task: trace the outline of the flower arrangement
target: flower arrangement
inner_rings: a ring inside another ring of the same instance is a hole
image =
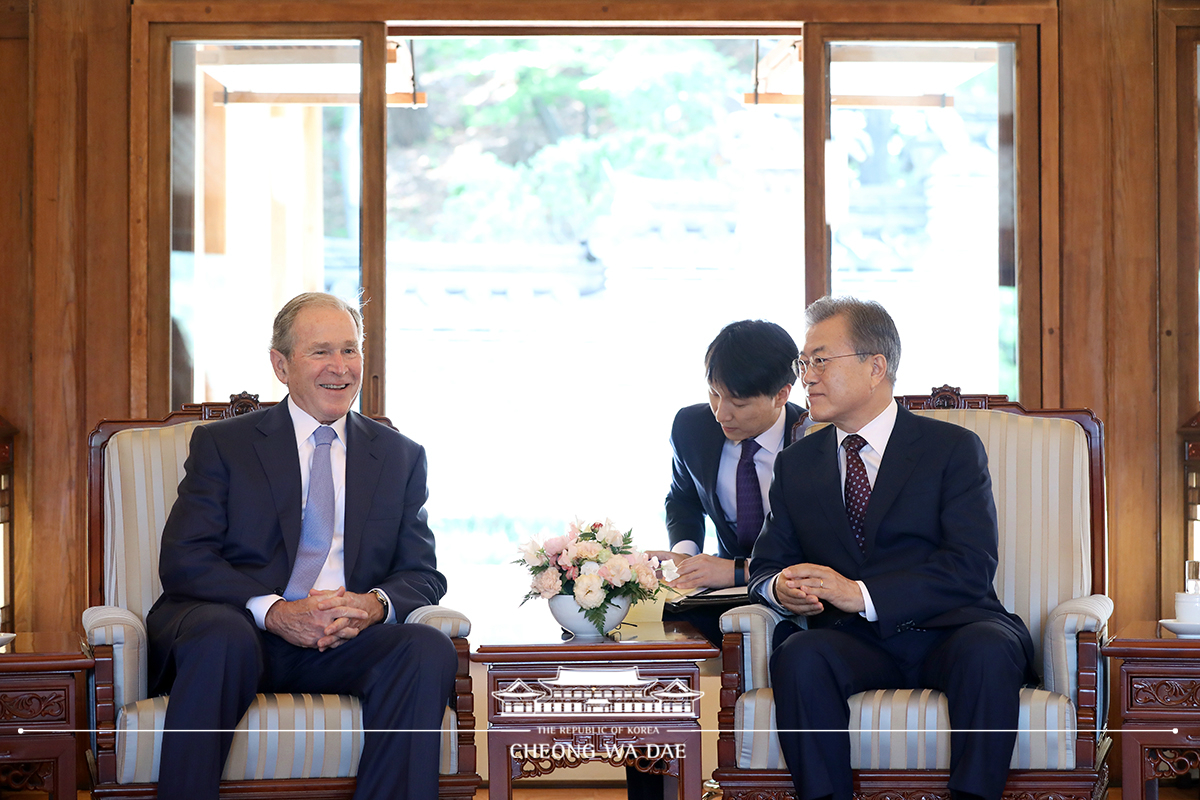
[[[532,538],[520,547],[521,558],[513,563],[525,565],[533,576],[531,589],[521,603],[537,597],[547,600],[557,595],[573,595],[585,616],[603,634],[604,613],[611,607],[615,598],[627,597],[633,602],[654,598],[659,588],[659,560],[632,547],[632,530],[622,533],[607,519],[603,522],[584,523],[577,519],[569,525],[566,535],[551,537],[542,542]]]

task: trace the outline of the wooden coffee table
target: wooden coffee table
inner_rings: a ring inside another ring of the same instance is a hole
[[[493,800],[510,800],[513,779],[543,776],[557,769],[597,761],[677,777],[680,800],[701,800],[702,784],[699,672],[697,663],[720,653],[688,623],[644,623],[624,625],[606,640],[563,640],[547,609],[531,602],[516,615],[522,624],[515,624],[506,632],[479,632],[472,660],[487,664],[489,797]]]
[[[1122,739],[1122,797],[1128,800],[1156,799],[1158,778],[1183,775],[1200,764],[1200,640],[1179,639],[1152,621],[1133,623],[1123,629],[1102,650],[1105,656],[1123,660],[1120,669],[1120,707]]]

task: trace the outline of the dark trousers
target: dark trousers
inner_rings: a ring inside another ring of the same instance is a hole
[[[426,800],[437,796],[440,732],[444,711],[454,684],[457,655],[449,638],[432,627],[413,624],[374,625],[360,632],[358,636],[326,652],[294,646],[276,636],[259,630],[246,610],[221,604],[197,604],[185,617],[167,658],[175,675],[166,712],[157,796],[174,800],[216,800],[222,771],[232,743],[232,732],[258,692],[338,693],[358,696],[363,704],[364,745],[358,771],[356,798],[406,798]]]
[[[1022,639],[1010,627],[999,621],[982,621],[951,629],[915,630],[884,638],[878,636],[874,625],[860,618],[849,618],[844,627],[794,632],[775,647],[770,664],[780,742],[799,800],[831,796],[836,800],[852,800],[848,697],[869,689],[926,687],[943,691],[947,697],[952,734],[949,788],[953,796],[973,796],[999,800],[1006,782],[1016,736],[1020,689],[1025,680],[1027,661]]]

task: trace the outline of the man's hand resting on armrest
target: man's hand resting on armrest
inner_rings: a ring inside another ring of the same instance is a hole
[[[359,594],[346,591],[344,586],[335,591],[313,589],[308,597],[294,601],[279,600],[271,606],[265,617],[266,630],[297,646],[315,648],[321,651],[338,646],[344,641],[355,637],[360,630],[385,618],[381,602],[372,594]]]

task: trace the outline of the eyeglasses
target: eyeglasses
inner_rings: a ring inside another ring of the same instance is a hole
[[[828,362],[835,359],[857,356],[861,357],[871,355],[870,353],[858,352],[834,356],[824,357],[815,357],[808,359],[799,356],[793,363],[793,370],[799,377],[803,377],[810,373],[817,375],[821,375],[825,372]]]

